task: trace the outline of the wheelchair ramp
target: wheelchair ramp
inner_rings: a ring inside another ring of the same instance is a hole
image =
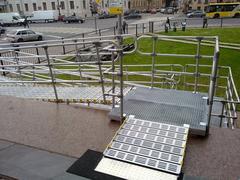
[[[124,111],[125,115],[135,115],[136,118],[143,119],[147,119],[150,121],[182,126],[184,124],[190,124],[190,133],[200,135],[205,135],[207,122],[207,117],[208,107],[206,97],[206,95],[199,93],[195,94],[191,92],[185,91],[164,89],[154,88],[135,88],[127,94],[124,98],[124,105],[123,103]],[[118,106],[109,113],[109,117],[113,120],[120,120],[120,110]]]
[[[133,118],[135,116],[128,116],[130,117],[126,120],[104,152],[104,156],[98,165],[95,170],[98,171],[120,177],[126,179],[139,179],[137,180],[146,179],[177,179],[181,172],[186,145],[189,129],[189,125],[177,126]]]
[[[58,98],[60,102],[87,103],[104,103],[103,99],[102,90],[100,86],[90,86],[82,87],[74,86],[70,87],[58,86],[56,87],[58,95]],[[2,85],[1,87],[0,85],[0,95],[11,96],[22,98],[37,99],[49,101],[55,101],[56,99],[54,92],[54,90],[52,86],[43,85],[41,86],[35,85],[37,86],[31,85],[5,85],[7,86]],[[112,98],[108,96],[106,98],[106,103],[108,104],[112,103]],[[131,88],[126,87],[124,90],[124,93],[127,93]],[[110,91],[111,87],[105,87],[105,91]]]

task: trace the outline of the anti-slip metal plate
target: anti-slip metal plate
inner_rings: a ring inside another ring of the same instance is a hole
[[[110,158],[115,159],[134,164],[140,165],[145,167],[163,171],[170,173],[176,174],[180,174],[183,161],[184,153],[186,145],[186,142],[189,130],[189,126],[184,127],[148,121],[134,118],[134,116],[129,116],[125,121],[110,144],[104,152],[104,156]]]
[[[160,171],[157,171],[153,169],[147,168],[117,160],[104,157],[102,159],[95,169],[95,171],[102,172],[100,173],[110,174],[110,175],[119,177],[124,179],[137,180],[177,180],[178,178],[178,176]]]
[[[179,126],[183,126],[185,124],[189,124],[191,133],[198,135],[205,135],[207,126],[207,117],[208,107],[206,98],[203,98],[208,94],[198,93],[194,93],[186,91],[167,89],[153,88],[137,87],[129,92],[124,98],[123,105],[123,112],[126,116],[133,115],[139,119],[146,119],[150,121],[155,122],[170,124]],[[109,114],[109,119],[120,121],[120,107],[114,107]]]

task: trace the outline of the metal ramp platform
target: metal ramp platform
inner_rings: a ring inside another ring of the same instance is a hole
[[[84,87],[74,86],[71,87],[57,86],[58,97],[60,102],[70,102],[91,103],[104,103],[103,100],[102,90],[100,86],[88,86]],[[52,86],[42,85],[43,86],[33,85],[5,85],[7,86],[2,85],[1,87],[0,85],[0,95],[11,96],[22,98],[37,99],[51,101],[55,101],[56,99]],[[112,98],[108,96],[107,98],[106,96],[106,103],[108,104],[112,103]],[[131,88],[125,88],[123,93],[127,93]],[[105,87],[107,92],[108,91],[112,88],[110,87]]]
[[[190,124],[190,133],[200,135],[205,135],[207,122],[207,118],[208,108],[206,94],[196,93],[185,91],[164,89],[154,88],[140,88],[136,88],[129,92],[124,98],[124,113],[127,115],[135,115],[136,118],[143,119],[147,119],[151,121],[170,124],[177,125]],[[113,120],[119,120],[119,109],[120,108],[116,107],[109,113],[109,117]]]
[[[104,156],[98,165],[95,170],[108,174],[114,175],[126,179],[173,179],[177,179],[181,172],[185,151],[189,129],[189,125],[177,126],[149,121],[141,119],[137,119],[133,116],[129,116],[124,122],[104,152]],[[129,171],[130,168],[133,171]]]

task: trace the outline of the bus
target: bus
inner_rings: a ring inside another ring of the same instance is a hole
[[[240,18],[240,2],[236,2],[234,3],[211,3],[207,6],[205,12],[206,10],[206,17],[211,18],[216,18],[229,17]]]

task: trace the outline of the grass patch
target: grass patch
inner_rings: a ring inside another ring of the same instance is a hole
[[[182,31],[165,33],[165,32],[159,33],[166,35],[175,35],[197,36],[213,36],[218,35],[221,41],[221,42],[236,43],[240,43],[240,39],[236,37],[238,37],[240,33],[240,28],[218,28],[214,29],[198,29],[188,30],[184,32]],[[221,48],[220,51],[220,58],[219,65],[226,66],[230,66],[232,69],[233,75],[238,92],[240,93],[239,89],[240,87],[240,51],[236,50]],[[156,47],[156,51],[160,53],[164,53],[189,54],[196,54],[196,49],[197,45],[166,41],[161,40],[157,42]],[[156,64],[179,64],[183,65],[188,64],[195,64],[195,58],[157,57],[156,57]],[[152,64],[152,57],[136,54],[126,55],[124,58],[124,64],[129,64],[133,65],[142,64]],[[139,43],[139,49],[143,52],[151,52],[153,45],[151,39],[142,39]],[[201,46],[200,54],[209,55],[213,55],[214,48],[209,46]],[[128,69],[130,70],[139,71],[150,70],[150,67],[146,67],[132,67]],[[200,64],[206,64],[211,65],[213,60],[209,59],[200,59]],[[208,78],[202,78],[198,81],[205,84],[208,84],[209,80]],[[203,68],[199,70],[203,73],[210,73],[211,69]],[[191,77],[187,77],[190,82],[194,82],[194,78]],[[219,95],[224,95],[224,91],[220,91],[216,93]],[[219,81],[219,85],[222,85],[227,82]],[[226,75],[226,71],[222,71],[220,75]],[[131,40],[125,40],[125,44],[131,42]],[[194,68],[188,70],[194,72]],[[207,88],[203,88],[204,91],[207,91]]]
[[[240,32],[240,28],[238,27],[234,28],[218,28],[194,29],[186,29],[186,31],[180,31],[180,30],[176,32],[170,31],[168,33],[162,32],[159,34],[167,35],[171,35],[188,36],[219,36],[219,38],[220,42],[237,43],[239,43],[240,45],[240,40],[239,36]]]

